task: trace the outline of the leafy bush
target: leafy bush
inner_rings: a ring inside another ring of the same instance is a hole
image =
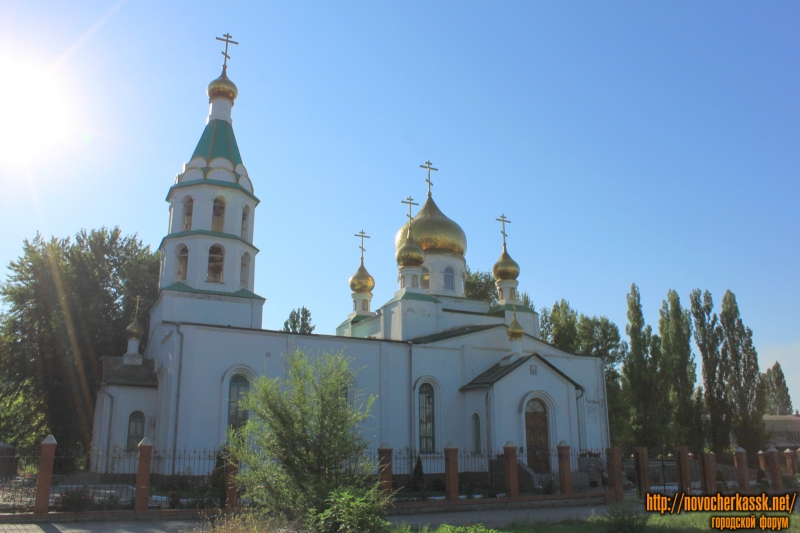
[[[438,530],[437,528],[436,533],[501,533],[497,530],[487,528],[479,523],[475,525],[458,526],[446,525],[442,525]]]
[[[382,518],[385,513],[384,507],[389,499],[374,486],[369,489],[347,489],[333,491],[326,500],[327,508],[320,513],[311,515],[308,521],[319,533],[384,533],[388,531],[389,523]]]
[[[647,523],[648,517],[643,513],[639,507],[629,504],[609,505],[607,513],[602,519],[603,524],[607,533],[644,533],[647,528]]]
[[[87,488],[78,488],[66,491],[58,496],[55,501],[55,506],[58,511],[67,512],[78,512],[86,510],[93,506],[94,500]]]

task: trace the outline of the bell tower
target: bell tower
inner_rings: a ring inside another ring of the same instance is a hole
[[[208,85],[209,113],[204,130],[188,164],[184,164],[166,198],[170,205],[169,228],[159,247],[161,255],[159,297],[153,309],[152,325],[161,321],[190,322],[260,328],[264,299],[253,292],[256,255],[259,251],[253,244],[255,210],[259,202],[241,157],[232,126],[231,111],[238,94],[237,86],[227,77],[228,45],[237,43],[227,34],[217,40],[225,42],[224,61],[221,75]]]

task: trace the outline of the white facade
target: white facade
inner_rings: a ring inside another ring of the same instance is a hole
[[[510,440],[524,451],[530,440],[525,411],[530,400],[539,399],[547,408],[546,442],[552,449],[562,440],[581,450],[607,447],[609,443],[603,363],[599,358],[566,353],[540,340],[538,315],[516,299],[516,276],[498,281],[504,297],[495,305],[464,298],[466,239],[462,232],[446,242],[455,247],[444,251],[425,240],[422,218],[428,213],[438,213],[454,233],[462,230],[441,214],[430,196],[412,224],[412,233],[419,231],[424,263],[398,268],[398,290],[390,301],[374,310],[371,288],[352,284],[354,309],[333,335],[296,335],[261,328],[263,298],[253,293],[257,249],[251,245],[258,200],[237,149],[230,119],[233,98],[212,98],[209,120],[197,149],[166,197],[170,207],[168,232],[160,246],[162,257],[159,297],[151,310],[150,333],[143,361],[109,357],[96,407],[93,445],[105,449],[128,445],[131,413],[143,413],[147,422],[144,431],[158,449],[215,448],[223,444],[232,419],[231,387],[259,376],[284,376],[284,354],[296,348],[310,353],[341,352],[353,359],[356,389],[377,397],[367,427],[374,448],[381,444],[439,454],[447,443],[471,451],[479,440],[481,451],[497,451]],[[434,419],[422,421],[420,401],[432,401]],[[513,322],[524,330],[520,340],[511,340],[507,329]],[[191,215],[187,221],[187,201],[191,199]]]

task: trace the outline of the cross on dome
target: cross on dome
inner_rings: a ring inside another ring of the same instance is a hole
[[[505,231],[505,224],[507,223],[511,224],[511,221],[506,218],[504,214],[501,214],[500,218],[498,218],[495,220],[501,222],[502,226],[501,233],[503,237],[503,244],[505,247],[506,243],[506,239],[507,235]]]
[[[401,201],[401,203],[409,205],[408,206],[408,212],[409,224],[413,218],[411,213],[412,211],[412,206],[416,205],[417,206],[420,204],[413,202],[413,198],[409,196],[406,200]]]
[[[221,52],[224,57],[223,69],[227,69],[227,59],[230,59],[230,56],[228,54],[228,48],[229,44],[239,45],[239,43],[231,40],[231,35],[227,33],[222,36],[225,38],[216,37],[216,40],[220,41],[225,42],[225,51]]]
[[[370,238],[370,236],[366,235],[363,229],[358,233],[353,235],[360,238],[361,240],[361,244],[359,247],[361,251],[361,257],[362,261],[363,261],[365,249],[364,246],[364,239],[366,238]]]
[[[429,161],[426,161],[424,165],[420,165],[420,168],[427,169],[427,177],[426,181],[428,185],[428,196],[431,196],[431,187],[433,184],[430,178],[430,174],[431,170],[436,171],[438,171],[438,169],[431,167],[432,163],[428,160]]]
[[[135,298],[136,305],[135,308],[135,316],[138,316],[141,297],[137,295]]]

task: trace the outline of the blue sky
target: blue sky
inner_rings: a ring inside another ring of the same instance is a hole
[[[521,264],[520,288],[530,293],[539,309],[565,297],[580,313],[606,315],[624,329],[627,292],[634,281],[640,287],[647,322],[656,326],[661,301],[672,287],[686,304],[692,288],[709,289],[719,304],[726,288],[736,292],[745,323],[752,328],[763,368],[780,359],[800,407],[800,51],[800,4],[796,2],[176,2],[134,1],[32,2],[0,0],[0,102],[7,120],[0,150],[1,208],[0,262],[4,265],[20,254],[22,241],[37,234],[68,236],[83,228],[117,225],[156,247],[167,229],[166,192],[199,139],[207,113],[206,85],[221,71],[220,43],[213,38],[229,31],[240,44],[232,50],[229,73],[241,91],[232,114],[239,147],[261,202],[256,214],[256,292],[266,297],[264,328],[279,329],[292,308],[307,305],[320,333],[332,333],[352,307],[347,281],[358,265],[357,230],[368,232],[366,266],[377,280],[374,303],[385,303],[396,289],[393,239],[404,218],[403,197],[424,198],[426,188],[420,164],[429,158],[440,171],[434,175],[434,196],[441,209],[464,228],[468,238],[467,262],[474,269],[489,269],[500,254],[499,214],[509,216],[509,252]],[[30,146],[8,139],[27,125]]]

